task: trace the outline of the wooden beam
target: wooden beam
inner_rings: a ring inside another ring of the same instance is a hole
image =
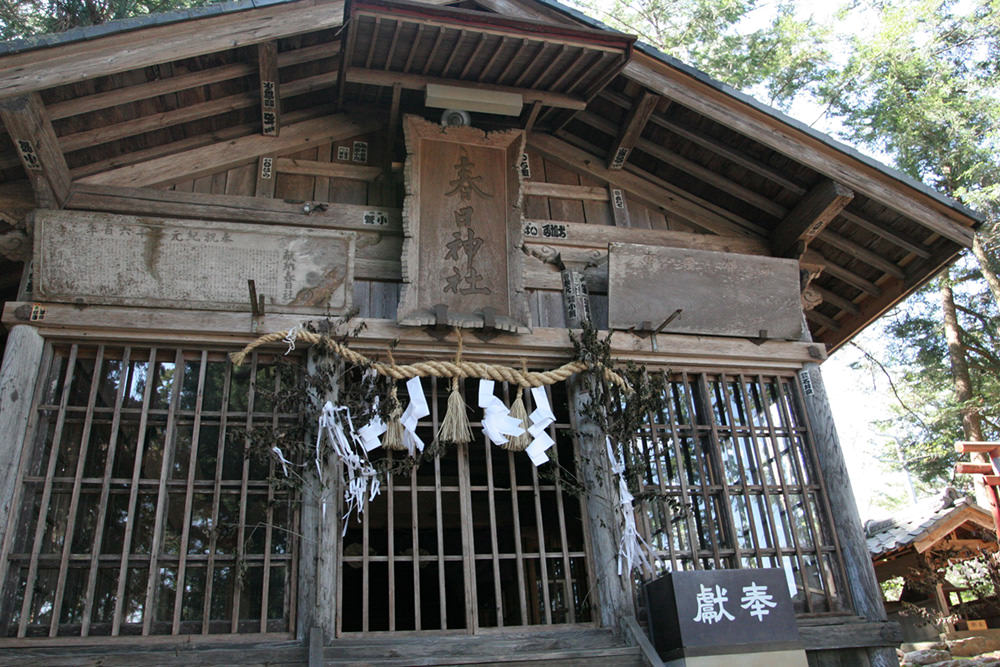
[[[72,168],[70,173],[76,181],[88,176],[122,167],[141,163],[165,156],[253,134],[259,130],[257,122],[224,127],[215,132],[197,135],[176,141],[165,143]],[[329,115],[334,112],[332,104],[301,109],[285,114],[285,123],[295,123]]]
[[[769,248],[761,241],[744,237],[725,236],[668,230],[631,228],[563,221],[525,219],[525,243],[530,246],[549,246],[558,250],[569,248],[591,248],[606,251],[610,242],[619,242],[673,247],[765,256],[769,255]],[[544,230],[546,226],[556,228],[554,234],[545,237]],[[536,235],[528,233],[529,228],[535,230]]]
[[[261,110],[262,132],[265,136],[279,136],[281,124],[280,111],[280,98],[278,64],[277,42],[272,40],[257,45],[260,104]]]
[[[250,63],[233,63],[220,66],[123,87],[100,93],[91,94],[48,105],[50,117],[56,120],[185,90],[253,75],[258,69]],[[278,53],[278,68],[335,57],[339,54],[340,42],[332,42]]]
[[[775,228],[771,234],[772,248],[776,256],[785,257],[799,244],[806,245],[848,205],[855,195],[851,190],[831,180],[824,180],[807,193]]]
[[[74,304],[44,303],[45,315],[41,321],[26,321],[24,313],[31,313],[31,302],[8,302],[4,305],[2,321],[3,325],[30,324],[42,330],[46,338],[98,337],[109,340],[189,341],[196,345],[244,344],[255,340],[261,332],[284,331],[300,323],[303,315],[267,313],[251,330],[248,313],[166,309],[92,306]],[[793,369],[823,353],[819,345],[781,341],[768,341],[759,346],[745,339],[659,334],[660,352],[650,352],[649,340],[626,332],[614,332],[611,336],[612,353],[623,362],[631,360],[657,368],[684,366],[719,368]],[[566,328],[535,327],[531,335],[503,334],[488,342],[481,342],[467,336],[464,344],[463,359],[520,366],[521,357],[531,364],[563,363],[572,357],[573,346]],[[452,333],[443,341],[421,327],[399,328],[395,320],[359,319],[364,325],[352,347],[366,354],[384,354],[386,346],[395,339],[400,342],[394,354],[398,363],[430,359],[453,360],[456,339]],[[280,342],[271,348],[284,350]]]
[[[625,67],[623,75],[741,134],[799,162],[907,217],[963,247],[971,247],[973,232],[968,226],[972,220],[911,186],[813,137],[781,120],[674,67],[638,51]]]
[[[139,29],[43,49],[32,49],[0,58],[0,97],[10,96],[219,51],[224,51],[294,35],[341,26],[344,5],[343,1],[304,0],[296,3],[284,3],[208,17]]]
[[[286,126],[280,137],[248,136],[210,145],[93,175],[80,179],[80,183],[117,185],[128,187],[146,187],[170,182],[182,178],[191,178],[206,174],[222,171],[262,156],[299,151],[325,142],[336,141],[374,132],[381,126],[381,121],[373,118],[357,120],[342,114],[304,121]]]
[[[401,124],[400,110],[401,94],[402,86],[398,83],[393,85],[387,130],[387,137],[383,168],[387,175],[391,172],[395,149],[398,130]]]
[[[393,72],[378,70],[368,70],[356,67],[348,67],[345,74],[345,82],[390,87],[398,83],[405,89],[424,91],[428,83],[439,83],[452,86],[456,85],[477,90],[494,91],[521,94],[525,103],[539,102],[543,105],[558,108],[581,110],[586,107],[586,101],[580,98],[560,93],[467,81],[457,82],[452,79],[445,79],[420,74]]]
[[[296,174],[312,176],[345,178],[368,181],[373,181],[381,175],[383,171],[380,167],[328,162],[290,158],[278,158],[275,162],[275,170],[280,173]]]
[[[726,218],[650,181],[649,179],[626,170],[609,170],[599,163],[600,158],[565,141],[547,134],[533,133],[528,138],[529,145],[547,156],[579,172],[585,173],[616,186],[628,192],[630,196],[657,210],[662,209],[672,212],[691,224],[710,232],[726,236],[755,237],[752,232]]]
[[[60,136],[59,141],[62,148],[66,153],[100,144],[204,118],[254,106],[260,98],[256,90],[227,96],[163,112],[156,113],[71,134]],[[337,75],[334,71],[292,81],[284,87],[286,98],[324,88],[333,86],[336,82]]]
[[[71,179],[67,164],[40,96],[36,92],[0,101],[0,116],[16,148],[40,206],[52,208],[61,208],[70,193]]]
[[[924,259],[930,258],[931,254],[928,248],[911,242],[904,238],[886,229],[881,225],[869,221],[847,210],[842,210],[839,216],[857,226],[878,236]]]
[[[733,181],[699,164],[646,139],[638,138],[636,142],[636,148],[676,168],[699,178],[707,184],[741,199],[761,210],[777,217],[784,217],[788,210],[771,199]],[[595,114],[584,112],[576,115],[579,120],[608,134],[613,137],[617,129],[614,124]]]
[[[905,279],[905,273],[902,268],[878,254],[853,241],[844,237],[830,229],[824,229],[819,234],[817,238],[824,243],[831,245],[859,260],[876,268],[898,279]]]
[[[267,155],[269,156],[261,156],[258,160],[255,190],[255,196],[269,198],[273,197],[276,177],[275,168],[275,156]]]
[[[810,286],[811,289],[815,289],[820,295],[825,303],[828,303],[852,314],[858,314],[861,312],[859,307],[853,302],[827,289],[813,283]]]
[[[617,138],[613,144],[609,153],[608,164],[609,169],[621,169],[624,165],[658,103],[661,98],[647,90],[643,90],[640,100],[629,111],[626,119]]]
[[[919,266],[911,266],[911,273],[903,282],[891,277],[881,284],[880,295],[857,302],[861,313],[839,319],[842,328],[840,332],[823,333],[816,339],[826,344],[832,352],[875,319],[880,316],[907,295],[918,288],[937,273],[941,268],[954,260],[958,253],[954,246],[946,247],[937,250],[929,259],[921,261]],[[836,276],[849,282],[844,276]],[[830,275],[837,275],[830,270]]]
[[[537,120],[542,106],[538,100],[532,103],[524,128],[526,135],[532,131]]]
[[[955,464],[955,470],[956,474],[975,474],[986,475],[997,474],[993,467],[991,463],[981,463],[959,462]]]
[[[841,327],[837,321],[812,309],[813,310],[806,310],[805,315],[806,319],[821,325],[829,330],[836,331],[840,331]]]
[[[1000,449],[1000,442],[962,441],[955,442],[955,451],[959,453],[980,453],[991,454]]]
[[[126,214],[222,221],[245,221],[363,231],[389,235],[401,235],[400,209],[363,205],[332,203],[324,210],[304,211],[303,203],[259,197],[220,195],[142,188],[134,188],[103,185],[77,185],[66,208]]]
[[[609,195],[607,188],[599,186],[586,186],[530,181],[526,181],[521,188],[524,195],[550,197],[566,199],[593,201],[608,201]]]

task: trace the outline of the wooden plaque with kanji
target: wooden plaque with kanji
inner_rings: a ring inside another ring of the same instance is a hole
[[[524,132],[515,130],[488,133],[471,127],[444,127],[415,116],[404,117],[407,156],[405,176],[406,194],[403,211],[402,285],[398,323],[406,325],[445,325],[477,328],[490,327],[515,332],[528,330],[528,307],[523,288],[521,212],[521,180],[516,167],[524,146]]]

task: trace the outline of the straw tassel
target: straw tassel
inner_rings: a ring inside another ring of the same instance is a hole
[[[395,384],[392,385],[389,397],[392,407],[389,414],[389,419],[386,425],[387,429],[383,439],[383,446],[389,450],[402,451],[406,449],[403,443],[403,427],[400,420],[402,413],[402,408],[398,399]]]
[[[447,403],[447,410],[438,432],[438,440],[445,443],[466,444],[472,441],[472,433],[470,424],[468,419],[466,405],[459,387],[459,382],[457,378],[452,378],[451,391]]]
[[[438,432],[438,440],[445,443],[466,444],[472,441],[472,433],[470,424],[468,419],[466,406],[459,385],[459,378],[452,378],[451,385],[451,391],[447,403],[446,413]],[[463,348],[463,339],[461,329],[455,326],[455,331],[457,339],[456,364],[461,364]]]
[[[531,439],[528,433],[528,425],[527,421],[528,415],[522,397],[522,388],[517,388],[517,396],[510,409],[510,416],[516,419],[525,431],[520,435],[510,436],[506,444],[501,446],[509,451],[520,452],[524,451],[530,443]]]

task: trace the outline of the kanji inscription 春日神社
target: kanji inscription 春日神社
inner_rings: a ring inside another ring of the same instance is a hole
[[[447,128],[409,115],[404,122],[408,152],[406,174],[407,199],[404,208],[403,287],[399,311],[401,324],[436,324],[435,310],[438,305],[446,305],[450,326],[486,326],[488,312],[498,328],[515,331],[527,324],[527,307],[522,288],[520,248],[523,231],[518,203],[520,192],[519,161],[522,153],[523,133],[517,130],[489,133],[469,127]]]
[[[492,199],[493,195],[483,190],[480,184],[482,176],[475,174],[476,166],[469,158],[464,146],[460,151],[459,161],[455,164],[456,178],[449,183],[453,188],[444,194],[450,197],[458,196],[460,203],[470,203],[454,210],[454,218],[458,230],[452,232],[452,239],[445,244],[446,249],[445,260],[457,263],[446,270],[444,292],[466,295],[471,294],[492,294],[492,289],[485,284],[486,276],[477,270],[476,257],[483,245],[484,239],[476,235],[474,223],[475,208],[471,204],[475,196],[487,200]]]

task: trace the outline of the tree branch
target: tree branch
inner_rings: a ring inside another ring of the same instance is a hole
[[[851,340],[850,344],[861,352],[867,360],[879,368],[885,376],[892,392],[902,409],[914,418],[921,426],[926,431],[930,431],[930,427],[926,423],[920,415],[907,405],[900,395],[893,379],[884,364],[870,353],[855,342]]]

